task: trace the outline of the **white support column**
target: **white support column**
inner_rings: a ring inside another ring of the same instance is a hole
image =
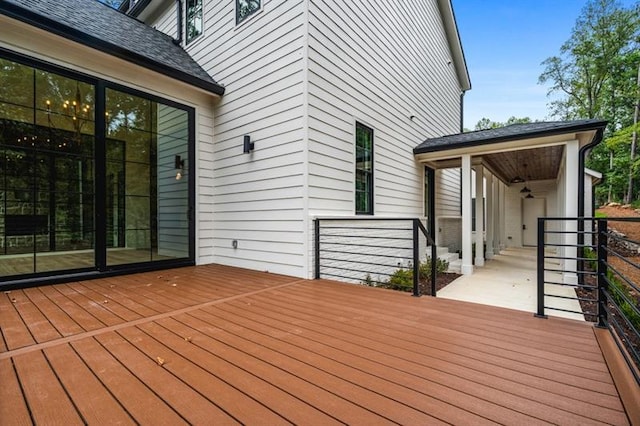
[[[565,206],[564,217],[578,217],[578,211],[577,194],[579,174],[579,142],[575,140],[567,143],[566,148],[565,175],[565,182],[564,199]],[[575,272],[577,269],[577,247],[569,247],[577,244],[577,221],[565,221],[566,225],[563,244],[567,244],[564,255],[569,259],[565,260],[563,282],[573,284],[577,284],[577,275]]]
[[[503,195],[501,191],[502,183],[497,177],[494,177],[493,184],[494,182],[494,200],[493,204],[494,220],[494,225],[493,232],[494,236],[493,245],[493,255],[500,254],[501,249],[502,233],[502,229],[501,219],[503,210],[500,208],[502,200]]]
[[[494,205],[495,201],[494,194],[494,176],[489,172],[486,176],[486,209],[487,213],[486,228],[486,259],[492,259],[494,255],[494,234],[495,212]]]
[[[475,266],[484,266],[484,188],[484,174],[483,172],[484,168],[481,164],[476,166],[475,181],[475,188],[476,190],[475,205],[476,218],[475,223],[476,235],[475,242]]]
[[[499,220],[500,240],[498,253],[506,248],[507,235],[506,232],[506,215],[505,211],[506,205],[506,184],[500,182],[499,189],[499,196],[500,202],[499,207],[500,215]]]
[[[462,188],[462,259],[461,272],[465,275],[470,275],[473,273],[472,254],[472,214],[471,203],[472,199],[471,192],[471,157],[468,153],[461,156]]]

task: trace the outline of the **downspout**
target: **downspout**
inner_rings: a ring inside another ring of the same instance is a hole
[[[600,143],[603,139],[603,135],[604,129],[600,128],[597,131],[593,141],[579,149],[579,168],[578,172],[580,176],[578,180],[578,216],[583,218],[585,209],[584,198],[584,192],[585,186],[584,179],[586,156],[588,151]]]
[[[584,198],[585,186],[585,168],[586,156],[589,151],[603,140],[603,135],[604,129],[600,127],[597,131],[593,141],[579,149],[578,186],[578,218],[583,218],[585,211],[585,202]],[[577,241],[578,245],[577,255],[578,259],[577,266],[577,271],[583,271],[584,269],[584,242],[584,220],[578,219],[577,229],[578,229]],[[584,274],[578,273],[578,283],[583,286],[584,283]],[[594,198],[594,193],[592,190],[592,201]],[[595,215],[595,209],[593,211]]]
[[[177,26],[177,37],[172,40],[175,45],[181,45],[183,40],[183,19],[182,0],[176,0]]]
[[[461,91],[460,96],[460,130],[459,128],[460,133],[464,133],[464,123],[463,125],[464,119],[464,96],[466,92],[465,91]]]

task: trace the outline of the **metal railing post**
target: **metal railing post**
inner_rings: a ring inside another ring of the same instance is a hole
[[[320,219],[316,218],[314,221],[314,232],[315,248],[314,246],[315,257],[314,261],[315,265],[315,279],[320,279]]]
[[[597,254],[598,258],[597,267],[598,307],[598,327],[606,328],[608,321],[606,308],[607,302],[605,293],[608,287],[607,276],[608,271],[607,256],[607,233],[608,223],[607,219],[598,219]]]
[[[544,269],[545,257],[544,252],[545,246],[544,242],[545,230],[545,218],[538,218],[537,231],[537,311],[535,316],[541,318],[548,318],[545,314],[545,292],[544,288],[545,284],[545,267]]]
[[[437,268],[437,248],[434,240],[431,245],[431,295],[436,298],[436,284],[437,276],[436,278]]]
[[[412,223],[413,225],[413,296],[418,297],[420,296],[419,281],[419,238],[418,219],[413,219]]]

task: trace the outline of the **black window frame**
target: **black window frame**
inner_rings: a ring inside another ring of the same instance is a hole
[[[356,120],[354,140],[355,149],[354,192],[355,215],[374,215],[374,152],[375,140],[374,129]],[[369,134],[370,142],[369,159],[370,167],[368,168],[358,166],[364,162],[358,161],[359,155],[361,155],[360,150],[366,150],[366,147],[359,147],[358,131],[363,131]],[[358,190],[358,179],[359,173],[364,173],[366,177],[366,191]],[[365,193],[367,200],[367,208],[359,211],[359,195]]]
[[[196,170],[195,163],[188,165],[190,176],[188,183],[188,228],[189,238],[188,256],[184,258],[161,260],[110,266],[106,265],[106,225],[104,221],[105,199],[99,195],[105,193],[105,180],[100,171],[104,170],[106,158],[105,146],[106,134],[105,106],[107,89],[116,90],[186,111],[188,116],[188,159],[195,159],[196,141],[195,108],[181,103],[123,85],[106,79],[67,68],[57,64],[0,47],[0,58],[11,61],[40,70],[53,73],[85,83],[93,85],[95,89],[95,126],[94,130],[95,146],[95,188],[94,217],[96,221],[95,252],[95,263],[93,267],[89,267],[30,273],[0,277],[0,290],[61,283],[79,279],[121,275],[152,270],[161,270],[170,268],[196,265],[196,225],[195,221],[196,197]]]
[[[241,24],[248,20],[262,9],[263,5],[262,0],[246,0],[250,5],[253,3],[257,3],[257,7],[249,11],[246,15],[242,16],[240,14],[241,9],[240,0],[235,0],[235,10],[236,26]]]
[[[185,35],[185,44],[187,45],[191,43],[196,40],[204,34],[204,0],[185,0],[185,23],[184,27]],[[190,1],[200,5],[199,12],[201,22],[198,34],[191,36],[189,31],[190,23],[197,14],[190,15]]]

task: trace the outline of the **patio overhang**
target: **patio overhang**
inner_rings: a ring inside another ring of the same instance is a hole
[[[483,164],[499,179],[506,184],[510,184],[516,177],[523,173],[523,164],[526,164],[527,180],[540,180],[555,179],[558,174],[566,141],[577,141],[580,149],[596,140],[598,133],[603,131],[608,122],[601,120],[579,120],[574,121],[517,124],[500,128],[455,134],[426,140],[414,149],[414,154],[417,161],[425,164],[434,169],[461,167],[461,155],[472,155],[474,164]]]
[[[460,216],[450,217],[461,222],[457,231],[452,228],[441,237],[448,241],[455,239],[462,254],[460,270],[465,275],[473,273],[474,266],[480,266],[503,248],[509,246],[535,246],[537,239],[535,230],[537,217],[550,216],[575,217],[584,215],[585,183],[585,159],[589,150],[600,143],[607,122],[600,120],[578,120],[574,121],[525,123],[498,128],[450,135],[426,140],[413,150],[417,161],[433,169],[460,169]],[[455,180],[448,176],[445,190],[451,195]],[[428,214],[437,220],[434,208]],[[473,250],[473,244],[486,250]],[[447,202],[449,206],[456,202],[451,199]],[[566,245],[578,242],[565,241]]]

